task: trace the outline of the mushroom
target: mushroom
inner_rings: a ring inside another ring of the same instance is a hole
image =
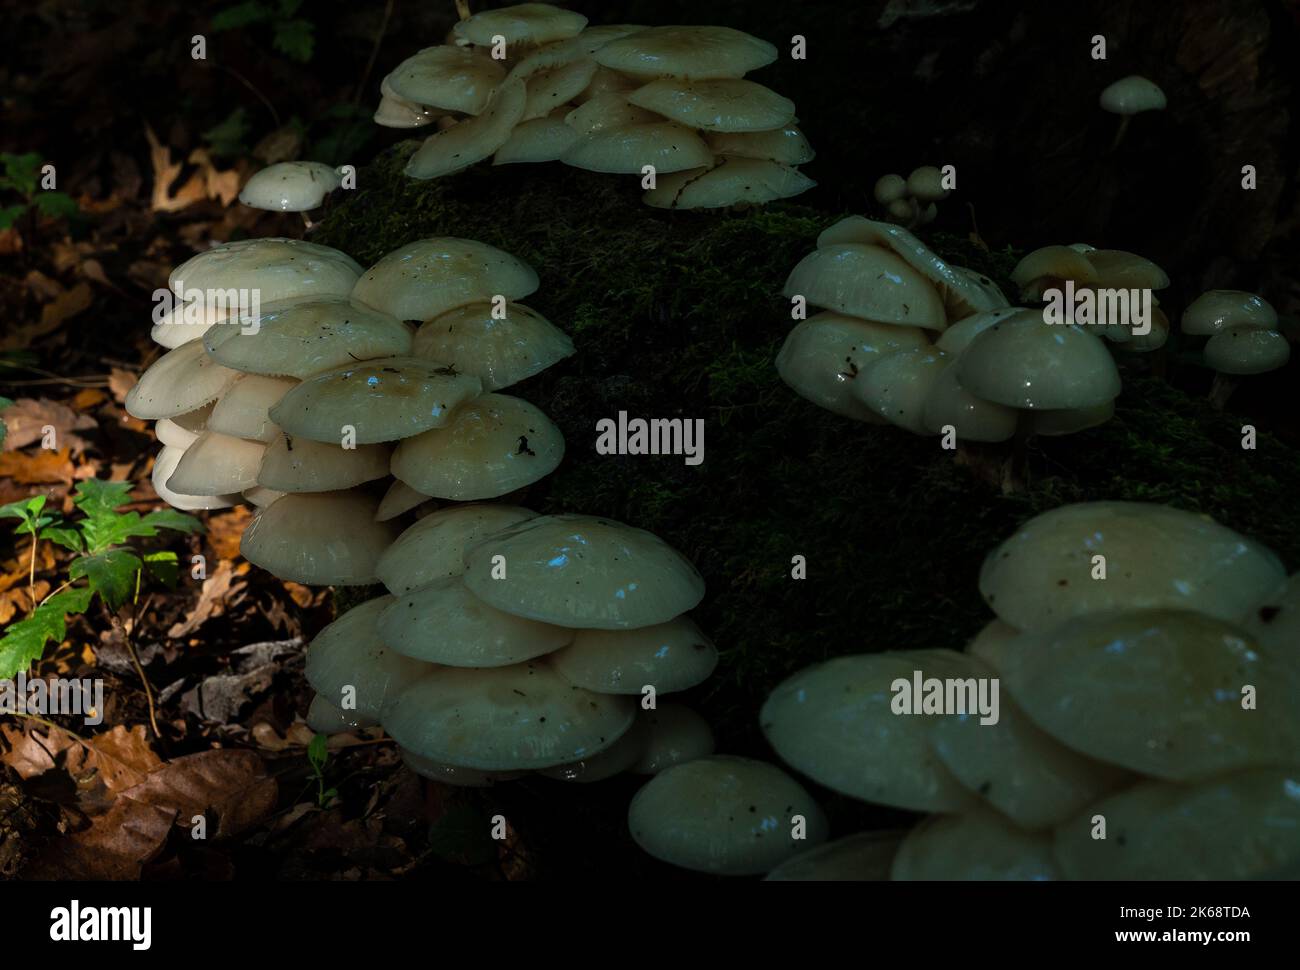
[[[656,774],[672,766],[707,756],[714,752],[715,746],[713,733],[706,721],[696,712],[681,704],[665,703],[639,715],[646,729],[641,756],[630,770],[640,774]]]
[[[348,295],[361,273],[361,267],[347,255],[337,250],[300,240],[273,237],[252,239],[223,244],[194,256],[171,272],[168,282],[173,292],[183,299],[196,292],[210,295],[235,291],[256,292],[262,305],[294,296],[330,297]],[[240,312],[248,309],[240,300]]]
[[[946,199],[952,193],[943,186],[943,176],[939,168],[932,166],[922,166],[914,170],[907,179],[906,186],[908,193],[919,202],[932,203]]]
[[[900,175],[893,173],[881,176],[876,182],[873,189],[873,196],[879,204],[887,207],[894,202],[906,200],[908,193],[907,180]]]
[[[642,198],[645,203],[655,208],[703,209],[763,203],[800,194],[816,183],[794,168],[770,160],[725,156],[721,156],[711,168],[674,173],[658,180],[656,187],[645,192]]]
[[[932,816],[915,827],[901,842],[892,863],[891,879],[895,881],[1057,881],[1063,877],[1053,856],[1051,836],[1028,832],[1018,828],[1003,817],[987,809],[976,809],[959,815]]]
[[[752,132],[711,132],[705,136],[706,143],[715,156],[743,157],[769,161],[792,167],[812,161],[815,157],[815,152],[800,129],[791,123],[771,130]]]
[[[538,373],[574,353],[574,346],[569,337],[540,314],[519,303],[507,304],[499,315],[492,303],[478,302],[456,308],[425,322],[418,330],[413,341],[412,355],[442,362],[460,372],[480,379],[484,392],[501,390]]]
[[[151,480],[154,490],[163,501],[175,508],[190,511],[228,508],[238,503],[240,495],[234,494],[200,495],[181,494],[169,488],[167,484],[184,454],[184,448],[168,445],[163,447],[155,458],[151,476]]]
[[[747,73],[772,63],[777,59],[777,50],[772,44],[740,31],[721,26],[664,26],[648,28],[612,41],[599,48],[593,55],[598,64],[624,74],[647,79],[669,77],[703,80],[743,77]]]
[[[168,489],[175,493],[190,495],[227,495],[237,493],[256,484],[257,470],[265,450],[265,444],[233,437],[206,429],[185,451],[166,482]]]
[[[620,630],[588,629],[576,631],[571,642],[551,658],[551,664],[558,674],[575,685],[597,693],[642,694],[649,685],[659,694],[684,690],[703,682],[711,675],[718,661],[717,648],[689,617],[679,616],[669,622],[641,628]]]
[[[464,558],[467,551],[485,537],[538,516],[536,512],[514,506],[494,503],[460,505],[434,512],[410,526],[384,551],[377,565],[377,575],[390,592],[400,595],[444,578],[460,576],[465,572]]]
[[[242,534],[239,551],[246,559],[279,577],[301,583],[319,585],[364,586],[377,582],[376,565],[379,555],[396,537],[396,530],[388,524],[374,521],[375,502],[352,490],[338,492],[287,494],[259,512]]]
[[[523,122],[514,128],[509,138],[495,153],[492,160],[493,166],[520,163],[534,163],[559,160],[579,138],[579,134],[560,117],[550,116]]]
[[[697,79],[661,78],[647,84],[628,95],[627,100],[630,104],[658,114],[691,128],[717,132],[763,132],[782,128],[792,122],[795,114],[795,104],[756,82],[733,78]]]
[[[558,780],[585,784],[604,780],[629,770],[638,762],[644,749],[646,737],[646,728],[644,716],[638,714],[631,727],[612,745],[594,754],[568,763],[540,769],[538,774]]]
[[[1300,651],[1300,572],[1293,575],[1260,603],[1245,619],[1244,627],[1263,649],[1292,663]]]
[[[481,113],[430,136],[410,158],[404,171],[408,177],[425,180],[459,172],[491,156],[507,143],[514,128],[523,119],[527,100],[527,91],[523,81],[512,77],[495,89]]]
[[[345,448],[336,443],[318,442],[280,432],[268,444],[257,472],[257,485],[281,492],[322,492],[343,490],[388,476],[389,471],[389,450],[383,445],[365,444],[352,448]]]
[[[1167,103],[1165,93],[1153,82],[1141,76],[1132,75],[1113,82],[1102,91],[1099,99],[1100,107],[1104,110],[1121,116],[1121,121],[1111,147],[1112,152],[1119,146],[1133,115],[1149,110],[1165,110]]]
[[[155,433],[162,444],[183,449],[189,447],[206,428],[208,419],[215,407],[215,402],[211,402],[201,408],[170,418],[161,419],[155,423]]]
[[[199,409],[214,402],[240,377],[238,372],[220,365],[206,355],[203,344],[192,341],[166,353],[149,367],[127,394],[124,407],[131,416],[147,420],[174,418]]]
[[[1210,338],[1204,349],[1204,360],[1216,372],[1209,398],[1215,408],[1221,410],[1236,388],[1238,376],[1263,373],[1283,367],[1290,359],[1290,347],[1286,338],[1277,329],[1277,313],[1269,303],[1255,294],[1232,290],[1211,290],[1198,297],[1185,311],[1181,327],[1185,333]]]
[[[174,349],[204,336],[218,323],[228,319],[228,309],[225,305],[209,304],[205,299],[178,302],[162,314],[151,330],[151,339],[165,348]]]
[[[571,166],[597,172],[627,174],[641,174],[645,166],[652,165],[659,176],[713,165],[713,154],[700,136],[690,129],[668,121],[657,121],[599,128],[579,138],[561,157],[561,161]]]
[[[277,437],[279,430],[270,420],[268,410],[299,382],[290,379],[253,375],[240,377],[216,402],[207,423],[207,429],[226,435],[268,443]]]
[[[1012,408],[976,397],[961,385],[955,367],[931,365],[919,382],[923,388],[927,383],[923,378],[933,376],[921,402],[921,433],[941,434],[946,427],[953,427],[959,439],[966,441],[999,442],[1012,438],[1016,432],[1018,421],[1018,412]],[[866,383],[871,384],[879,379],[877,375],[870,375]],[[933,356],[947,357],[941,353]],[[911,418],[916,418],[914,409]]]
[[[342,178],[335,169],[323,163],[307,161],[290,161],[273,164],[255,173],[244,186],[239,195],[239,202],[252,208],[285,212],[304,212],[320,207],[326,195],[342,186]],[[304,215],[304,220],[310,229],[311,221]]]
[[[419,492],[404,483],[394,479],[381,500],[375,515],[376,521],[388,521],[398,517],[433,499],[432,497]]]
[[[567,105],[589,85],[596,71],[596,64],[584,57],[546,70],[540,70],[526,76],[526,86],[527,96],[522,117],[523,122],[539,119],[558,109],[564,109],[567,115]],[[513,77],[523,76],[523,72],[517,66],[512,72]]]
[[[627,818],[632,837],[642,849],[657,859],[688,869],[723,875],[755,875],[765,873],[807,848],[825,840],[828,826],[820,807],[800,785],[774,765],[746,758],[715,755],[672,766],[653,777],[632,799]]]
[[[393,96],[414,104],[473,116],[481,113],[488,103],[491,94],[506,78],[506,69],[485,52],[451,45],[423,48],[400,64],[384,79]]]
[[[565,115],[564,124],[578,135],[588,135],[605,129],[622,127],[664,120],[652,112],[630,105],[625,93],[611,92],[594,96]]]
[[[947,327],[942,301],[933,286],[919,273],[891,251],[877,246],[858,243],[836,243],[822,246],[806,257],[792,270],[783,290],[786,297],[803,296],[812,305],[876,322],[919,327],[939,331]]]
[[[860,832],[807,850],[781,864],[767,874],[764,881],[785,881],[818,882],[845,881],[856,882],[889,880],[891,865],[905,832],[893,830]]]
[[[537,45],[573,37],[579,34],[587,24],[587,18],[580,14],[543,3],[524,3],[478,13],[459,21],[452,29],[458,43],[485,46],[493,45],[495,37],[500,36],[509,44]]]
[[[852,392],[865,407],[892,424],[922,435],[932,433],[925,416],[927,401],[937,386],[941,375],[952,363],[951,357],[931,348],[888,354],[868,364],[854,385]]]
[[[515,780],[528,773],[520,771],[483,771],[475,769],[443,764],[420,756],[404,749],[399,749],[403,763],[417,775],[443,784],[459,787],[486,788],[504,782]]]
[[[306,718],[307,726],[317,734],[334,734],[373,726],[379,722],[374,719],[359,715],[356,711],[347,711],[335,705],[317,693],[312,699]]]

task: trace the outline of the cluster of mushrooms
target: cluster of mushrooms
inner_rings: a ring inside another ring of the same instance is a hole
[[[411,525],[380,557],[377,570],[389,592],[343,614],[316,637],[308,650],[306,674],[316,693],[307,718],[312,729],[327,733],[380,724],[397,741],[407,766],[422,776],[453,785],[481,787],[535,773],[566,781],[595,782],[627,770],[650,774],[713,751],[712,731],[699,715],[680,704],[658,703],[658,695],[684,690],[705,681],[717,663],[717,649],[685,613],[701,600],[705,584],[690,562],[653,534],[608,520],[578,515],[544,515],[506,504],[465,504],[434,512]]]
[[[874,196],[877,202],[885,208],[889,221],[909,228],[927,225],[937,218],[937,202],[944,200],[952,193],[944,187],[943,173],[936,166],[923,166],[914,170],[906,179],[895,173],[886,174],[876,181],[874,188]]]
[[[1256,878],[1296,871],[1300,846],[1300,574],[1289,579],[1270,550],[1206,517],[1156,504],[1095,502],[1063,506],[1031,519],[989,555],[980,574],[980,591],[996,616],[964,650],[928,649],[840,657],[798,672],[775,689],[761,711],[761,729],[782,760],[811,780],[852,798],[932,814],[908,833],[868,832],[826,845],[795,860],[778,878],[1173,880]],[[918,674],[947,683],[999,685],[997,721],[986,724],[977,710],[896,713],[894,685]]]
[[[1063,435],[1108,421],[1121,386],[1118,370],[1102,339],[1075,323],[1056,324],[1041,307],[1012,307],[998,286],[987,277],[944,261],[906,228],[852,216],[828,228],[818,237],[817,250],[796,264],[783,290],[798,312],[808,304],[823,310],[793,327],[776,359],[781,378],[804,398],[835,413],[869,423],[892,424],[921,435],[953,433],[958,441],[1001,442],[1022,434]],[[1050,247],[1027,255],[1013,274],[1024,300],[1037,299],[1050,281],[1077,279],[1081,285],[1105,285],[1100,281],[1141,278],[1160,288],[1169,282],[1157,266],[1129,252]],[[1156,308],[1151,334],[1139,338],[1122,326],[1105,327],[1106,336],[1130,349],[1153,349],[1167,335],[1168,325]]]
[[[1290,344],[1278,328],[1278,314],[1268,301],[1253,293],[1223,289],[1206,291],[1187,307],[1181,320],[1182,333],[1192,336],[1209,338],[1204,347],[1204,362],[1217,373],[1209,399],[1221,409],[1233,391],[1240,376],[1265,373],[1283,367],[1290,358]]]
[[[760,203],[796,195],[816,184],[797,169],[815,155],[796,124],[794,103],[743,75],[776,61],[776,47],[758,38],[727,27],[610,25],[588,27],[584,16],[546,4],[528,3],[474,14],[456,24],[449,44],[422,49],[385,76],[375,122],[389,127],[413,128],[436,124],[439,128],[410,158],[405,174],[421,180],[453,174],[491,157],[494,165],[556,161],[595,172],[634,175],[643,181],[645,203],[658,208],[696,209]]]

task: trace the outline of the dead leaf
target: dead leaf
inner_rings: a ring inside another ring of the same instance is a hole
[[[33,454],[6,451],[0,455],[0,477],[10,477],[20,484],[64,483],[71,484],[74,479],[75,473],[68,447],[57,451],[40,449]]]
[[[62,731],[50,731],[46,737],[33,730],[25,731],[21,728],[7,724],[0,724],[0,736],[5,742],[6,751],[0,755],[0,759],[14,769],[25,780],[37,777],[56,766],[56,759],[64,751],[78,744],[74,737]]]
[[[64,292],[42,308],[41,332],[50,333],[63,322],[88,309],[93,301],[93,294],[89,284],[83,281]]]
[[[109,389],[115,401],[120,404],[124,403],[127,395],[137,382],[138,378],[136,374],[130,371],[115,367],[110,370],[109,381]]]
[[[182,171],[183,163],[172,162],[170,149],[159,142],[151,127],[146,124],[145,131],[149,145],[153,178],[151,209],[156,212],[171,212],[178,211],[204,198],[206,194],[202,177],[193,176],[173,194],[169,188]]]
[[[178,815],[174,807],[130,800],[123,795],[116,800],[108,812],[94,819],[89,828],[53,843],[47,853],[42,857],[31,876],[40,879],[138,880],[144,864],[155,858],[165,845]]]
[[[71,449],[73,454],[80,454],[86,447],[85,440],[70,433],[77,430],[88,430],[96,427],[96,421],[90,416],[76,413],[74,409],[64,404],[45,398],[20,398],[1,413],[8,432],[3,445],[5,451],[15,451],[40,440],[44,437],[46,427],[53,427],[55,434],[55,443],[59,445],[60,439]]]
[[[203,583],[198,601],[184,621],[173,625],[168,632],[168,637],[174,639],[185,637],[213,616],[219,616],[224,612],[227,601],[233,600],[235,594],[244,588],[245,584],[235,582],[231,562],[223,558],[218,563],[215,571]]]
[[[240,557],[239,544],[243,533],[252,519],[252,514],[247,507],[240,506],[226,513],[211,516],[208,520],[208,539],[219,559],[232,561]]]
[[[129,730],[124,725],[117,725],[112,730],[96,736],[90,740],[90,762],[98,769],[99,777],[110,791],[123,791],[134,787],[144,781],[147,775],[163,764],[150,745],[144,725],[137,725]]]
[[[255,753],[247,750],[215,749],[179,758],[164,765],[152,773],[140,784],[122,793],[120,798],[176,809],[180,826],[189,828],[194,817],[212,812],[217,815],[216,832],[209,831],[209,838],[230,836],[246,830],[262,819],[275,805],[278,789],[275,779],[267,776],[263,762]]]

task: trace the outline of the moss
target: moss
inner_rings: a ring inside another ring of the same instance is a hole
[[[819,659],[850,652],[960,645],[991,617],[975,586],[984,554],[1029,516],[1067,502],[1102,499],[1156,501],[1204,512],[1269,544],[1295,569],[1300,560],[1300,454],[1264,433],[1255,451],[1242,451],[1240,423],[1159,380],[1128,372],[1115,420],[1079,435],[1030,442],[1025,492],[1004,496],[931,439],[839,418],[798,398],[777,378],[772,359],[792,324],[780,289],[791,266],[811,249],[817,233],[839,217],[789,203],[740,214],[670,213],[643,207],[634,181],[551,166],[484,168],[432,183],[411,182],[399,173],[413,142],[388,152],[362,173],[360,191],[330,214],[314,239],[345,249],[365,264],[405,242],[430,235],[459,235],[499,245],[537,267],[542,288],[526,301],[573,334],[577,355],[512,390],[542,407],[565,433],[568,451],[560,470],[516,499],[538,509],[606,515],[654,531],[692,557],[708,581],[708,596],[695,615],[723,651],[719,672],[692,699],[717,727],[720,750],[772,757],[757,729],[757,709],[782,677]],[[587,789],[534,781],[491,793],[559,873],[598,863],[576,861],[598,837],[608,865],[660,870],[628,845],[621,816],[636,781],[631,779]],[[624,410],[635,416],[705,418],[705,461],[695,468],[674,457],[596,456],[596,421]],[[1007,284],[1015,253],[987,253],[961,237],[937,237],[931,242],[945,255]],[[839,829],[892,822],[898,815],[826,796]],[[790,578],[795,554],[807,559],[807,579]]]

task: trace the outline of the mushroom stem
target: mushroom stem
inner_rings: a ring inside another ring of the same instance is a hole
[[[972,444],[958,440],[955,456],[956,462],[969,468],[977,479],[1000,490],[1003,495],[1017,494],[1026,490],[1023,471],[1027,463],[1026,432],[1018,430],[1014,438],[1002,445]],[[1028,422],[1022,422],[1021,427],[1026,427]]]
[[[459,20],[463,21],[468,19],[471,15],[469,0],[454,0]]]
[[[1214,409],[1221,412],[1224,408],[1228,400],[1240,383],[1237,377],[1221,373],[1216,373],[1209,392],[1208,399]]]
[[[1116,151],[1128,128],[1132,115],[1123,115],[1110,149],[1111,152]]]
[[[313,222],[305,211],[300,213],[303,220],[306,231],[310,231],[314,226]]]
[[[971,224],[971,231],[968,235],[969,241],[980,250],[986,253],[990,251],[988,244],[984,241],[979,231],[976,216],[974,203],[966,202],[970,214]]]

